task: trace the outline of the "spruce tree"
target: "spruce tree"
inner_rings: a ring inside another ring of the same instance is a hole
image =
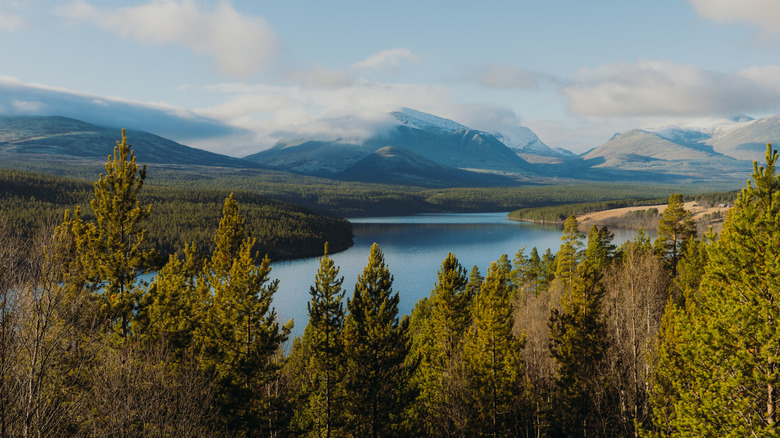
[[[105,164],[106,174],[100,174],[99,179],[94,185],[94,198],[90,203],[97,222],[97,236],[90,244],[90,262],[88,266],[94,277],[100,279],[103,284],[104,311],[109,320],[118,322],[118,332],[124,340],[128,337],[130,330],[129,325],[141,295],[141,290],[136,287],[135,281],[139,271],[151,256],[150,251],[143,249],[145,230],[139,225],[151,212],[151,206],[142,206],[138,200],[138,194],[142,187],[146,176],[146,166],[140,168],[136,163],[135,155],[127,141],[126,133],[123,128],[121,142],[117,141],[112,155]]]
[[[402,413],[405,408],[404,392],[408,377],[404,365],[408,349],[408,319],[401,321],[398,317],[399,294],[392,290],[393,277],[384,261],[384,256],[375,242],[371,248],[368,263],[358,277],[352,298],[347,301],[348,314],[345,320],[344,339],[348,370],[346,382],[346,392],[349,434],[360,436],[396,436],[401,434]]]
[[[656,367],[653,403],[661,435],[674,436],[778,436],[777,394],[780,377],[777,365],[780,361],[780,333],[777,328],[780,315],[777,303],[780,298],[780,181],[775,169],[779,154],[767,145],[766,166],[759,166],[755,161],[752,179],[739,195],[734,207],[729,213],[721,235],[709,247],[705,273],[698,292],[684,302],[684,308],[670,305],[669,316],[665,318]]]
[[[522,381],[524,374],[522,355],[524,340],[515,336],[512,331],[514,320],[511,302],[513,294],[508,272],[497,263],[493,263],[487,273],[479,294],[475,297],[472,310],[473,325],[464,337],[463,354],[469,380],[469,388],[473,397],[471,427],[474,434],[496,436],[514,433],[518,411],[522,410],[524,397]]]
[[[307,346],[307,351],[310,356],[307,369],[313,380],[314,386],[309,397],[309,406],[315,419],[318,436],[330,437],[340,415],[340,405],[337,395],[343,372],[343,348],[342,335],[345,314],[342,301],[345,291],[341,288],[344,278],[338,277],[339,269],[328,255],[328,245],[326,242],[324,254],[320,259],[320,266],[316,274],[314,286],[310,287],[311,300],[308,305],[309,320],[304,341]]]

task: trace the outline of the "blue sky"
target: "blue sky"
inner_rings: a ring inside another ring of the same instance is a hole
[[[195,146],[239,157],[263,149],[284,137],[357,138],[387,123],[387,112],[405,106],[446,117],[487,132],[518,125],[529,126],[547,144],[580,152],[605,142],[616,132],[643,126],[702,123],[710,119],[745,114],[755,117],[780,112],[780,2],[770,0],[546,1],[475,1],[399,0],[390,2],[328,1],[225,1],[187,0],[97,1],[0,1],[0,114],[60,114],[99,124],[147,130]]]

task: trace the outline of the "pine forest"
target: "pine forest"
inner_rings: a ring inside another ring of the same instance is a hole
[[[254,207],[227,192],[206,240],[184,237],[159,249],[160,221],[145,192],[146,168],[138,163],[124,133],[96,182],[84,190],[91,201],[61,215],[56,226],[32,231],[0,217],[0,437],[566,437],[767,437],[780,435],[780,179],[775,170],[778,154],[768,144],[765,163],[754,163],[752,178],[739,194],[720,232],[699,235],[680,194],[670,195],[653,240],[643,233],[619,247],[608,228],[595,226],[581,234],[575,216],[567,217],[558,253],[522,248],[512,255],[500,254],[485,272],[461,264],[454,253],[442,260],[429,296],[418,301],[410,315],[399,314],[399,294],[381,248],[375,243],[355,284],[346,284],[331,256],[332,242],[319,249],[319,269],[311,274],[309,320],[300,337],[292,337],[292,322],[280,320],[272,303],[279,281],[272,280],[265,233],[251,233],[245,212]],[[148,285],[138,276],[149,266],[160,266]],[[283,241],[272,243],[276,254],[284,254]]]

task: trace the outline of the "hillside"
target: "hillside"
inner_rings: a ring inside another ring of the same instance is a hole
[[[0,121],[0,158],[7,160],[41,159],[66,161],[74,159],[105,161],[107,156],[112,154],[115,143],[121,136],[119,128],[102,127],[70,118],[55,116],[1,116]],[[239,168],[254,168],[258,165],[246,161],[186,146],[147,132],[130,130],[128,136],[139,163],[217,166]]]

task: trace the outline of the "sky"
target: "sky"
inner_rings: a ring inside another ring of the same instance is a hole
[[[145,130],[192,146],[240,157],[268,148],[282,138],[358,139],[389,124],[388,113],[402,106],[441,116],[479,130],[494,132],[525,125],[547,144],[581,153],[628,129],[674,124],[684,126],[740,115],[759,117],[780,112],[780,2],[773,0],[658,0],[651,2],[616,0],[569,1],[481,0],[310,1],[148,0],[102,1],[0,0],[0,114],[64,115],[100,125]]]

